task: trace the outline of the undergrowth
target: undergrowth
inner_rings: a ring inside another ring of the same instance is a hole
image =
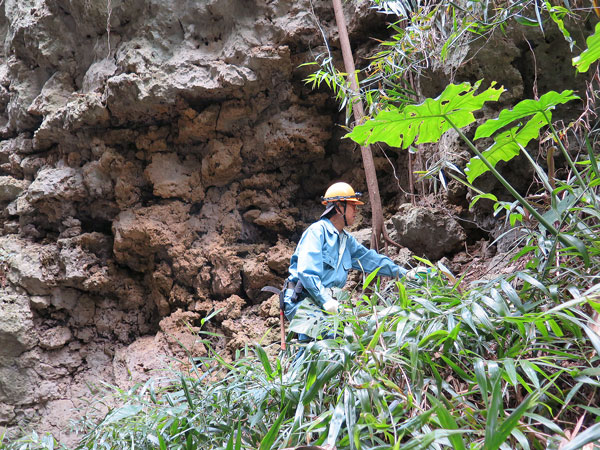
[[[243,350],[232,363],[215,354],[189,360],[189,371],[172,371],[126,390],[108,386],[97,402],[109,396],[120,404],[98,419],[91,413],[77,425],[85,435],[76,449],[272,449],[309,443],[313,445],[334,444],[340,449],[504,449],[557,448],[565,433],[573,431],[578,424],[588,430],[578,435],[579,443],[600,438],[598,398],[600,338],[592,315],[600,306],[600,259],[595,253],[587,270],[570,269],[579,257],[564,255],[563,264],[548,271],[545,284],[537,276],[545,267],[545,252],[532,249],[519,257],[528,259],[527,268],[511,275],[469,284],[454,278],[444,266],[432,266],[429,275],[418,283],[389,282],[383,287],[372,274],[365,280],[362,295],[337,316],[332,316],[325,325],[336,329],[336,337],[307,344],[300,353],[298,344],[274,357],[260,346]],[[48,449],[50,437],[25,440],[1,445],[2,449]],[[579,448],[574,440],[565,449]]]

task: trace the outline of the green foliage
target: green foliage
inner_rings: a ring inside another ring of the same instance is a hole
[[[391,106],[402,106],[414,103],[417,98],[411,79],[417,79],[427,70],[440,65],[455,70],[462,65],[466,56],[465,47],[484,45],[486,40],[495,32],[505,32],[510,24],[539,27],[543,32],[551,25],[556,26],[573,50],[575,43],[564,22],[569,17],[576,17],[568,1],[561,5],[547,1],[527,0],[516,2],[492,2],[488,0],[474,2],[465,0],[432,2],[423,0],[372,0],[372,7],[390,17],[389,38],[380,42],[379,50],[370,59],[369,64],[355,75],[360,87],[360,95],[366,107],[366,114],[372,116]],[[317,55],[318,71],[307,78],[307,82],[315,86],[325,81],[333,91],[340,105],[340,109],[353,106],[350,98],[357,93],[351,93],[342,77],[346,75],[338,71],[332,63],[332,54]]]
[[[492,86],[480,94],[474,94],[481,83],[477,82],[473,87],[470,83],[463,83],[459,85],[449,84],[441,95],[434,99],[429,98],[419,105],[409,105],[402,109],[395,107],[391,107],[387,110],[379,112],[375,118],[361,125],[356,126],[347,136],[361,145],[366,145],[376,142],[384,142],[389,145],[395,147],[407,148],[414,144],[437,142],[446,131],[453,128],[462,128],[474,122],[473,111],[479,110],[486,101],[496,101],[505,89]]]
[[[600,23],[597,23],[596,25],[594,34],[589,37],[586,41],[587,45],[587,49],[580,55],[574,58],[573,59],[573,64],[577,69],[578,72],[583,73],[587,72],[591,64],[597,61],[600,57]]]
[[[49,434],[40,435],[33,431],[30,435],[16,439],[11,442],[6,442],[7,438],[5,433],[0,436],[0,450],[68,450],[65,446],[60,444]]]
[[[265,348],[246,349],[230,363],[215,355],[191,360],[188,372],[174,371],[125,391],[112,387],[102,396],[113,395],[121,404],[99,419],[83,421],[81,425],[87,432],[77,449],[275,449],[309,442],[314,445],[335,444],[339,450],[360,449],[450,448],[521,449],[556,446],[569,425],[576,421],[578,408],[588,404],[600,382],[599,360],[600,338],[590,328],[589,303],[600,302],[600,259],[596,254],[589,272],[548,264],[548,254],[536,247],[528,252],[529,267],[508,276],[468,285],[452,276],[444,266],[430,264],[431,271],[417,283],[388,283],[384,288],[373,278],[362,295],[337,317],[336,338],[307,343],[298,357],[298,345],[278,355]],[[597,436],[596,426],[580,436],[580,443]],[[600,414],[595,409],[588,412],[588,426]]]
[[[346,135],[361,145],[377,142],[384,142],[391,146],[406,148],[415,144],[438,142],[445,132],[453,128],[475,155],[469,162],[466,169],[468,182],[472,182],[478,176],[488,171],[492,173],[527,212],[537,219],[544,229],[559,240],[567,249],[574,248],[580,255],[587,266],[590,262],[588,248],[574,233],[563,233],[550,221],[528,202],[494,167],[500,161],[509,161],[522,151],[548,186],[548,178],[523,147],[533,139],[539,137],[542,126],[547,125],[554,141],[559,147],[576,177],[580,189],[586,189],[588,185],[567,152],[551,122],[551,110],[558,105],[577,98],[570,90],[559,94],[552,91],[543,95],[538,101],[530,100],[522,101],[511,110],[502,110],[497,119],[488,120],[476,130],[475,139],[486,138],[514,122],[526,118],[531,117],[525,126],[518,125],[505,132],[500,132],[495,138],[494,144],[482,153],[460,130],[476,121],[473,112],[481,108],[485,102],[497,100],[502,91],[492,86],[479,95],[474,95],[481,82],[472,86],[468,83],[447,86],[443,93],[435,99],[427,99],[419,105],[412,105],[402,109],[391,107],[381,112],[374,118],[357,127]],[[522,215],[511,214],[511,225],[522,219]],[[594,241],[593,235],[587,234],[586,239]],[[596,204],[594,193],[591,197],[594,208]],[[495,209],[506,204],[497,202]],[[479,191],[479,199],[486,194]]]
[[[570,91],[564,91],[560,94],[551,90],[537,100],[526,99],[520,102],[511,110],[502,110],[497,119],[490,119],[478,127],[475,134],[474,140],[488,137],[507,126],[515,122],[528,119],[524,126],[517,125],[505,132],[501,133],[494,137],[494,144],[482,153],[487,160],[494,166],[500,161],[508,161],[516,156],[528,145],[531,140],[539,138],[541,127],[551,125],[551,112],[557,105],[562,104],[574,99],[580,99]],[[468,180],[471,184],[476,178],[489,170],[481,158],[475,157],[469,161],[465,170]]]

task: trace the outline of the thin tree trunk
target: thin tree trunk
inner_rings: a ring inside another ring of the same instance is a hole
[[[372,225],[371,248],[379,251],[382,240],[382,236],[384,242],[393,244],[400,247],[389,238],[385,229],[380,195],[375,167],[372,152],[369,146],[361,146],[361,152],[371,206],[372,212]],[[355,72],[355,67],[352,52],[349,41],[346,23],[342,7],[341,0],[332,0],[339,35],[345,70],[347,73],[352,95],[353,113],[356,124],[360,124],[364,116],[364,110],[359,94],[359,89]]]
[[[413,177],[413,155],[409,150],[408,155],[408,167],[409,187],[409,191],[411,200],[411,204],[414,206],[416,204],[415,195],[415,189]]]

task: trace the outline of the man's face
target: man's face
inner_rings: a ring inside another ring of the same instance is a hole
[[[357,203],[347,202],[346,211],[346,221],[348,225],[349,226],[353,225],[354,222],[356,217]]]

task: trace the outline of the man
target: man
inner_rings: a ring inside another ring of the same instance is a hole
[[[349,269],[356,269],[369,273],[380,267],[379,275],[394,277],[404,276],[407,271],[394,263],[391,259],[365,247],[343,229],[354,224],[357,206],[365,204],[360,201],[361,193],[356,192],[348,183],[338,182],[329,187],[321,201],[326,207],[320,219],[305,230],[291,259],[284,300],[286,317],[291,321],[290,330],[296,332],[300,341],[315,339],[323,334],[321,319],[325,313],[338,313],[339,303],[334,297],[332,289],[345,286]]]

